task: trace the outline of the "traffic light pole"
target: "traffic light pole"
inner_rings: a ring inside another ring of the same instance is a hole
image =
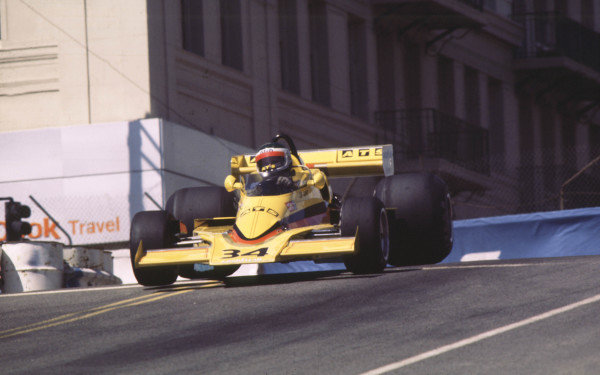
[[[29,207],[18,202],[14,201],[12,197],[2,197],[0,200],[5,200],[5,221],[6,241],[21,241],[23,236],[31,233],[32,228],[30,223],[22,221],[22,219],[30,217],[31,211]]]

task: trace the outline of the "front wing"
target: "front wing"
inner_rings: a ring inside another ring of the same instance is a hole
[[[355,252],[356,236],[344,237],[337,235],[323,235],[316,237],[312,234],[326,232],[333,229],[332,225],[322,224],[284,231],[262,242],[254,244],[242,244],[234,242],[225,231],[219,231],[225,228],[204,228],[208,230],[198,230],[194,232],[195,236],[178,244],[193,244],[193,246],[158,249],[144,249],[143,240],[139,243],[135,257],[135,267],[146,267],[200,263],[215,266],[266,263],[333,258]]]

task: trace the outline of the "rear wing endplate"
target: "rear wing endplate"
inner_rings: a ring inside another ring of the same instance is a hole
[[[394,171],[393,154],[393,150],[392,145],[380,145],[327,149],[306,150],[298,152],[303,164],[312,169],[319,169],[329,177],[339,177],[386,176],[393,175]],[[231,171],[232,175],[237,176],[244,174],[248,174],[256,171],[256,165],[254,161],[254,155],[238,155],[231,158]]]

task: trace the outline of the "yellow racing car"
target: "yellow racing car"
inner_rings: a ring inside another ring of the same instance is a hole
[[[144,211],[136,214],[131,223],[130,246],[131,261],[135,277],[140,284],[150,286],[172,284],[178,276],[190,278],[222,278],[233,273],[243,264],[286,262],[305,260],[322,261],[343,261],[349,271],[356,273],[381,273],[388,263],[395,266],[434,263],[444,260],[452,248],[451,204],[446,183],[431,173],[411,173],[394,175],[392,145],[384,145],[301,151],[297,151],[292,138],[281,133],[254,155],[238,155],[231,158],[231,173],[225,180],[224,186],[195,187],[178,190],[169,198],[164,211]],[[329,178],[358,178],[366,176],[381,176],[370,195],[339,197],[332,192]]]

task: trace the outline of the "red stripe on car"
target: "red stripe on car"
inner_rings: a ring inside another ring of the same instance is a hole
[[[263,242],[272,237],[282,232],[283,231],[282,229],[278,229],[267,234],[261,237],[251,240],[246,240],[240,237],[236,231],[236,230],[231,229],[233,230],[230,230],[229,236],[233,241],[237,243],[248,244],[255,244]]]

